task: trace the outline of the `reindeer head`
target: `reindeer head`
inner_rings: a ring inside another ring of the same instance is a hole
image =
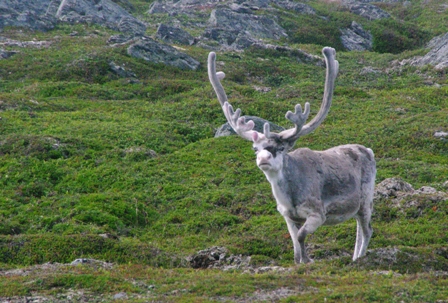
[[[227,96],[220,82],[226,75],[222,72],[216,72],[215,61],[217,55],[213,52],[210,53],[208,59],[208,72],[210,81],[216,93],[223,110],[225,116],[227,120],[236,133],[243,138],[253,142],[253,148],[257,156],[257,166],[265,172],[282,170],[283,164],[283,157],[294,145],[298,138],[311,132],[319,126],[325,118],[330,108],[334,87],[334,82],[338,72],[338,63],[335,59],[336,52],[333,48],[325,47],[322,51],[325,58],[327,69],[323,101],[320,109],[317,115],[307,124],[305,124],[310,112],[310,105],[307,101],[303,112],[300,104],[295,105],[295,112],[288,111],[285,117],[293,123],[294,127],[278,133],[271,132],[268,122],[264,126],[263,133],[253,130],[254,124],[253,120],[246,121],[241,115],[241,109],[234,110],[228,101]]]

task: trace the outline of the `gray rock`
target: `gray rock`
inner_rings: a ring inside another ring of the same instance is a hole
[[[209,23],[211,27],[240,32],[247,32],[254,37],[264,39],[266,38],[271,39],[279,39],[287,36],[285,30],[272,19],[262,15],[241,14],[225,8],[220,8],[213,10],[210,16]]]
[[[421,57],[416,57],[408,61],[405,61],[415,66],[433,65],[437,69],[444,69],[448,67],[448,33],[444,34],[436,37],[429,41],[427,46],[430,50],[425,56]]]
[[[242,5],[253,8],[264,8],[268,7],[271,1],[269,0],[250,0],[248,1],[244,1],[242,4]],[[237,2],[242,2],[240,1],[234,1]]]
[[[187,257],[187,260],[192,268],[219,268],[225,270],[231,269],[244,268],[248,267],[250,260],[250,256],[234,255],[229,255],[227,248],[223,247],[219,247],[215,246],[210,248],[199,251],[191,256]]]
[[[341,41],[343,45],[347,50],[352,51],[359,51],[372,50],[373,38],[370,32],[364,30],[361,25],[353,21],[349,28],[345,29],[341,29],[342,36],[341,37]]]
[[[290,57],[294,57],[298,62],[312,63],[318,66],[325,67],[325,61],[320,57],[313,55],[309,54],[302,50],[286,46],[282,46],[263,43],[258,42],[253,45],[254,49],[255,48],[267,49],[276,51],[277,52]]]
[[[266,120],[255,116],[244,116],[246,120],[247,121],[251,120],[255,122],[254,130],[263,133],[263,127],[265,123],[269,123],[271,131],[275,132],[279,132],[284,130],[284,128]],[[216,131],[215,136],[215,137],[219,137],[232,135],[236,134],[232,128],[229,124],[230,123],[225,123]]]
[[[198,0],[155,0],[150,6],[148,12],[150,14],[161,14],[159,13],[167,14],[170,16],[176,16],[180,14],[184,15],[191,16],[197,15],[206,10],[216,7],[217,4],[219,4],[219,0],[210,0],[206,1]]]
[[[408,217],[416,218],[423,215],[425,211],[435,206],[440,202],[448,200],[448,193],[440,191],[437,191],[434,187],[424,186],[416,190],[408,183],[398,178],[391,178],[386,179],[376,186],[374,195],[374,199],[380,203],[384,199],[388,199],[391,203],[389,206],[397,209]]]
[[[112,60],[109,64],[110,69],[116,74],[121,77],[136,77],[136,74],[132,72],[127,70],[122,66],[115,64]]]
[[[3,49],[0,49],[0,60],[2,59],[6,59],[16,54],[18,52],[14,51],[7,51]]]
[[[53,29],[58,19],[53,15],[47,13],[47,9],[53,1],[51,0],[36,0],[32,1],[26,0],[0,0],[0,28],[7,26],[32,28],[31,29],[46,31]]]
[[[359,73],[361,75],[366,75],[377,74],[381,73],[381,70],[375,68],[370,66],[365,66],[367,67],[363,67]],[[402,109],[401,109],[397,111],[400,111],[401,113]]]
[[[218,42],[223,50],[242,50],[261,42],[259,40],[252,37],[249,32],[244,32],[234,31],[230,29],[218,28],[209,28],[211,29],[206,29],[202,37],[203,38],[211,40]]]
[[[134,12],[136,9],[134,5],[128,0],[111,0],[115,3],[119,5],[125,9],[126,10],[130,12]]]
[[[315,14],[314,9],[307,5],[296,2],[284,0],[252,0],[248,1],[238,0],[221,1],[217,0],[202,1],[190,0],[157,0],[150,5],[148,13],[153,14],[168,14],[168,20],[164,23],[179,27],[180,24],[185,27],[196,27],[198,30],[204,28],[204,32],[195,43],[202,47],[213,50],[234,50],[238,51],[243,50],[256,44],[263,44],[262,39],[271,39],[276,40],[287,36],[286,32],[277,22],[273,13],[279,8],[302,14]],[[265,10],[267,14],[254,14],[259,10]]]
[[[113,296],[114,301],[115,300],[128,299],[128,295],[126,293],[122,292],[118,293]]]
[[[134,17],[124,9],[110,0],[98,0],[94,1],[82,0],[64,0],[61,3],[56,13],[56,17],[63,21],[71,23],[93,23],[103,25],[115,30],[127,33],[132,33],[136,35],[143,35],[146,30],[146,25]]]
[[[173,47],[168,45],[158,43],[152,39],[148,38],[140,40],[132,45],[127,49],[127,53],[131,56],[143,59],[150,62],[156,63],[160,63],[184,69],[196,70],[199,67],[200,63],[196,60],[188,55],[177,50]]]
[[[375,197],[389,198],[392,197],[398,197],[399,193],[399,192],[410,193],[414,192],[412,185],[399,178],[387,178],[377,185],[375,189]]]
[[[118,35],[114,35],[109,38],[107,42],[109,44],[113,44],[120,45],[128,43],[132,41],[136,40],[136,37],[132,35],[124,35],[120,34]]]
[[[438,138],[442,140],[448,139],[448,132],[440,131],[438,131],[434,133],[434,137]]]
[[[115,30],[136,35],[143,35],[146,30],[146,25],[133,16],[123,8],[110,0],[97,0],[93,1],[85,0],[35,0],[31,1],[25,0],[0,0],[0,28],[8,26],[24,27],[44,31],[53,29],[57,22],[84,23],[93,23],[105,26]],[[122,2],[127,2],[127,0],[119,0]]]
[[[184,30],[180,28],[166,25],[161,23],[157,30],[156,37],[166,42],[175,44],[192,45],[194,44],[194,37]]]
[[[168,11],[165,6],[164,1],[158,0],[156,1],[155,1],[151,4],[147,13],[150,14],[168,13]]]
[[[279,0],[274,0],[273,3],[282,8],[285,9],[293,11],[296,13],[304,14],[308,14],[315,15],[316,13],[314,9],[310,6],[302,3],[289,1]]]
[[[407,5],[404,3],[408,1],[398,0],[360,0],[352,1],[354,0],[349,0],[345,2],[352,2],[369,3],[386,3],[391,4],[403,2],[403,5]]]
[[[113,264],[111,263],[99,260],[86,258],[79,258],[81,259],[76,259],[67,265],[73,266],[77,266],[81,265],[94,267],[97,268],[112,268],[113,266]]]
[[[371,20],[376,20],[386,18],[390,18],[390,14],[381,9],[373,4],[356,2],[350,2],[345,4],[346,7],[353,13],[363,17],[366,19]]]
[[[35,40],[27,41],[23,41],[15,40],[0,36],[0,46],[18,46],[16,47],[26,48],[30,47],[35,48],[45,48],[49,47],[52,43],[51,41],[44,41],[46,40],[40,41]]]

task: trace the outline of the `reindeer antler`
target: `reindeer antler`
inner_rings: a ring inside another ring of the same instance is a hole
[[[241,113],[240,108],[234,112],[232,107],[229,103],[225,92],[220,81],[226,75],[222,72],[216,72],[215,61],[217,55],[213,52],[210,53],[208,59],[208,72],[210,81],[216,93],[225,115],[229,123],[238,135],[248,140],[253,140],[253,134],[258,133],[259,137],[263,135],[268,138],[277,138],[284,141],[288,141],[291,145],[300,137],[310,133],[322,123],[328,113],[331,105],[334,88],[334,84],[338,71],[339,64],[335,59],[336,53],[334,49],[326,46],[322,51],[325,58],[326,66],[326,76],[323,100],[318,113],[309,123],[305,124],[310,112],[310,105],[307,101],[304,113],[300,104],[295,105],[295,112],[288,111],[285,117],[296,125],[292,128],[278,133],[271,133],[269,124],[264,124],[264,134],[262,134],[253,130],[254,122],[250,121],[246,122],[244,117],[240,117]]]
[[[241,111],[239,108],[235,111],[233,111],[233,107],[231,105],[227,100],[227,96],[220,81],[226,75],[222,72],[216,72],[215,59],[216,61],[216,55],[214,52],[210,52],[208,59],[208,73],[210,81],[217,95],[218,99],[221,105],[225,116],[230,125],[238,135],[245,139],[249,140],[253,140],[253,135],[256,131],[253,130],[255,123],[251,120],[246,122],[244,117],[241,117]]]
[[[332,48],[326,47],[322,50],[326,63],[326,77],[323,100],[318,113],[307,125],[303,125],[308,117],[310,110],[310,106],[308,102],[305,105],[305,111],[303,114],[302,112],[300,104],[296,105],[295,111],[294,115],[290,110],[286,115],[286,118],[295,124],[295,128],[283,131],[278,135],[284,140],[291,141],[291,142],[295,141],[302,136],[310,133],[322,123],[328,113],[331,106],[332,99],[334,88],[334,83],[338,73],[339,62],[335,60],[336,51]]]

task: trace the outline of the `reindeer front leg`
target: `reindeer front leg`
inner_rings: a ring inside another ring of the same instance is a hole
[[[302,258],[301,249],[298,239],[298,234],[299,228],[298,228],[296,223],[288,218],[289,217],[284,217],[287,224],[288,230],[290,234],[293,243],[294,251],[294,260],[296,264],[299,264]]]
[[[306,263],[313,262],[313,260],[309,258],[306,252],[305,245],[305,239],[307,235],[312,233],[320,226],[325,222],[325,216],[320,214],[310,214],[312,215],[308,216],[305,222],[302,227],[298,230],[297,237],[297,239],[300,245],[301,254],[301,258],[300,262],[302,263]]]

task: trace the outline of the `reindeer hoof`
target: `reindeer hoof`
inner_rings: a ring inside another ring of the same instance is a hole
[[[306,258],[302,258],[301,263],[305,263],[303,264],[310,263],[314,263],[314,260],[307,257]]]

